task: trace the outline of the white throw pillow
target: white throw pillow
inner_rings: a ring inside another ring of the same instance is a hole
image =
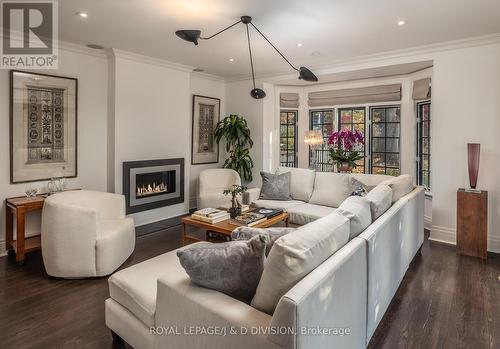
[[[370,206],[372,218],[372,221],[374,221],[384,213],[391,207],[392,203],[392,199],[393,193],[391,188],[387,185],[383,184],[379,184],[364,197],[370,202]]]
[[[390,186],[392,190],[392,201],[393,203],[397,201],[402,197],[406,195],[412,191],[414,186],[413,185],[413,177],[410,175],[403,175],[387,180],[380,184],[385,184]]]
[[[313,191],[315,178],[315,171],[310,169],[298,168],[279,167],[276,174],[281,174],[291,172],[290,185],[290,194],[294,200],[309,201]]]
[[[349,219],[350,223],[350,229],[349,240],[357,236],[369,226],[372,222],[372,217],[370,205],[370,202],[363,197],[357,196],[351,196],[346,199],[339,207],[335,212],[340,214]]]
[[[349,180],[350,176],[347,174],[323,172],[317,172],[316,176],[313,193],[308,203],[310,203],[332,207],[339,207],[342,202],[348,197],[350,196],[351,190]]]
[[[273,313],[280,299],[284,295],[305,276],[322,263],[348,242],[349,234],[349,220],[343,216],[334,212],[328,215],[304,226],[278,239],[274,244],[269,254],[259,283],[251,305],[255,308],[269,314]]]

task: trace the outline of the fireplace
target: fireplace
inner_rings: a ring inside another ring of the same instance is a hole
[[[123,193],[126,198],[126,214],[134,213],[175,204],[184,202],[184,159],[179,158],[175,159],[152,160],[123,162]]]

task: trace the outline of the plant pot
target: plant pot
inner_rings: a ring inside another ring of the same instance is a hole
[[[339,164],[337,167],[337,171],[340,173],[352,173],[352,167],[348,164]]]
[[[237,217],[237,216],[241,214],[241,208],[239,207],[232,207],[228,209],[229,214],[230,212],[230,217],[233,219]]]

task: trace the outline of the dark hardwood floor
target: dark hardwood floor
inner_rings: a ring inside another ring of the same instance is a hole
[[[491,255],[487,263],[477,259],[455,255],[455,247],[425,240],[421,256],[416,257],[389,309],[371,341],[369,348],[500,348],[500,255]],[[29,254],[25,266],[17,266],[11,257],[0,257],[0,348],[120,348],[120,344],[114,344],[104,322],[104,301],[108,296],[107,278],[80,280],[63,280],[48,277],[45,273],[40,253]],[[138,238],[135,252],[122,268],[129,266],[180,246],[180,227]]]

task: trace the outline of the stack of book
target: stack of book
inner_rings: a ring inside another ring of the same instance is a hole
[[[245,204],[242,204],[241,207],[241,213],[248,212],[250,210],[250,206]],[[230,204],[225,204],[220,206],[219,205],[219,209],[227,211],[233,206]]]
[[[266,216],[262,214],[251,212],[247,212],[241,214],[233,219],[230,219],[229,223],[232,225],[239,226],[247,226],[249,227],[254,226],[263,222],[267,220]]]
[[[197,220],[205,222],[211,224],[219,223],[219,222],[230,219],[230,214],[226,211],[225,211],[218,209],[210,208],[206,208],[194,212],[191,216],[191,218]]]

